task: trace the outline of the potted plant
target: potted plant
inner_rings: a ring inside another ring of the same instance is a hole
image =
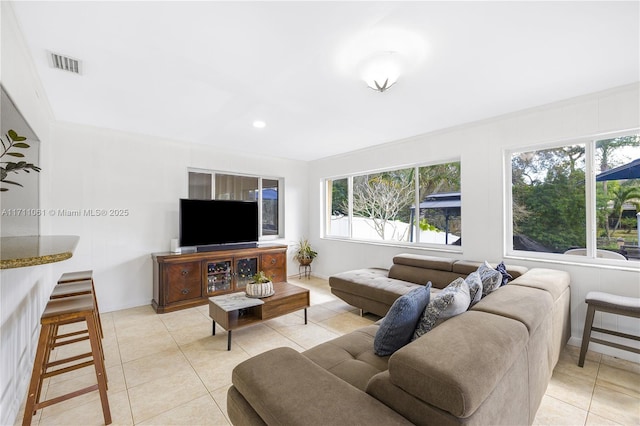
[[[274,294],[273,284],[270,279],[263,271],[259,271],[252,276],[252,281],[246,285],[246,294],[248,297],[261,298],[270,296]]]
[[[18,174],[19,171],[23,171],[28,174],[31,170],[38,172],[42,169],[32,163],[28,163],[25,161],[11,162],[13,161],[2,161],[0,163],[5,165],[0,167],[0,182],[3,184],[9,184],[22,187],[23,185],[17,182],[7,179],[10,173]],[[24,154],[18,151],[9,151],[16,148],[26,149],[31,146],[24,142],[27,138],[19,135],[13,130],[9,130],[5,136],[6,138],[6,142],[0,138],[0,142],[2,145],[2,152],[0,155],[0,159],[6,155],[16,158],[25,158]],[[8,191],[9,188],[5,187],[0,187],[0,192]]]
[[[302,238],[299,242],[297,247],[294,253],[294,258],[302,265],[309,265],[318,254],[317,252],[313,250],[307,238]]]

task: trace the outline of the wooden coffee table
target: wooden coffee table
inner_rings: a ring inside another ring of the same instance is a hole
[[[244,297],[244,292],[217,296],[209,298],[209,315],[213,319],[212,334],[215,336],[216,322],[228,332],[227,350],[231,349],[232,330],[247,326],[304,309],[304,323],[307,324],[307,309],[310,305],[310,299],[309,290],[286,282],[273,283],[275,295],[261,299]]]

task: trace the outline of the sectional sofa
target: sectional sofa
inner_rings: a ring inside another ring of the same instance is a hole
[[[532,423],[562,349],[570,335],[570,279],[566,272],[551,269],[507,267],[515,279],[485,297],[467,311],[450,319],[388,356],[377,356],[372,348],[381,321],[300,353],[288,348],[278,348],[256,356],[238,365],[234,370],[227,400],[228,415],[234,424],[325,425],[329,424],[524,425]],[[364,310],[383,315],[397,297],[429,281],[433,282],[432,297],[454,279],[472,273],[481,263],[412,255],[398,255],[389,270],[360,270],[331,277],[330,282],[334,293]]]

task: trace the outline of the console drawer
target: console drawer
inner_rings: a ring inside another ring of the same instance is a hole
[[[171,303],[196,298],[202,297],[202,276],[201,263],[200,261],[175,264],[170,264],[165,266],[165,272],[167,280],[171,284],[166,295],[166,302]]]
[[[284,253],[270,253],[261,255],[261,269],[264,270],[280,268],[284,266],[286,261],[286,257]]]

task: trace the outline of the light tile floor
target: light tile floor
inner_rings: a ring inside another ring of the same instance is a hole
[[[108,396],[114,425],[229,425],[226,415],[226,393],[231,381],[231,369],[245,359],[272,348],[285,345],[301,351],[376,321],[378,317],[371,315],[359,316],[358,311],[331,295],[326,279],[289,279],[288,281],[311,289],[311,306],[308,310],[308,324],[304,325],[302,311],[234,331],[231,351],[227,351],[227,334],[223,331],[211,336],[211,320],[208,315],[208,305],[166,314],[156,314],[150,306],[146,306],[103,314],[105,360],[109,382]],[[640,425],[640,365],[589,351],[584,368],[577,367],[578,348],[567,346],[562,353],[534,423],[540,425]],[[98,393],[93,392],[40,410],[33,418],[32,425],[100,425],[104,423]],[[43,392],[48,398],[95,383],[93,368],[86,368],[45,381]],[[60,357],[67,351],[77,351],[78,347],[57,349],[54,356]],[[23,420],[20,412],[16,425]]]

